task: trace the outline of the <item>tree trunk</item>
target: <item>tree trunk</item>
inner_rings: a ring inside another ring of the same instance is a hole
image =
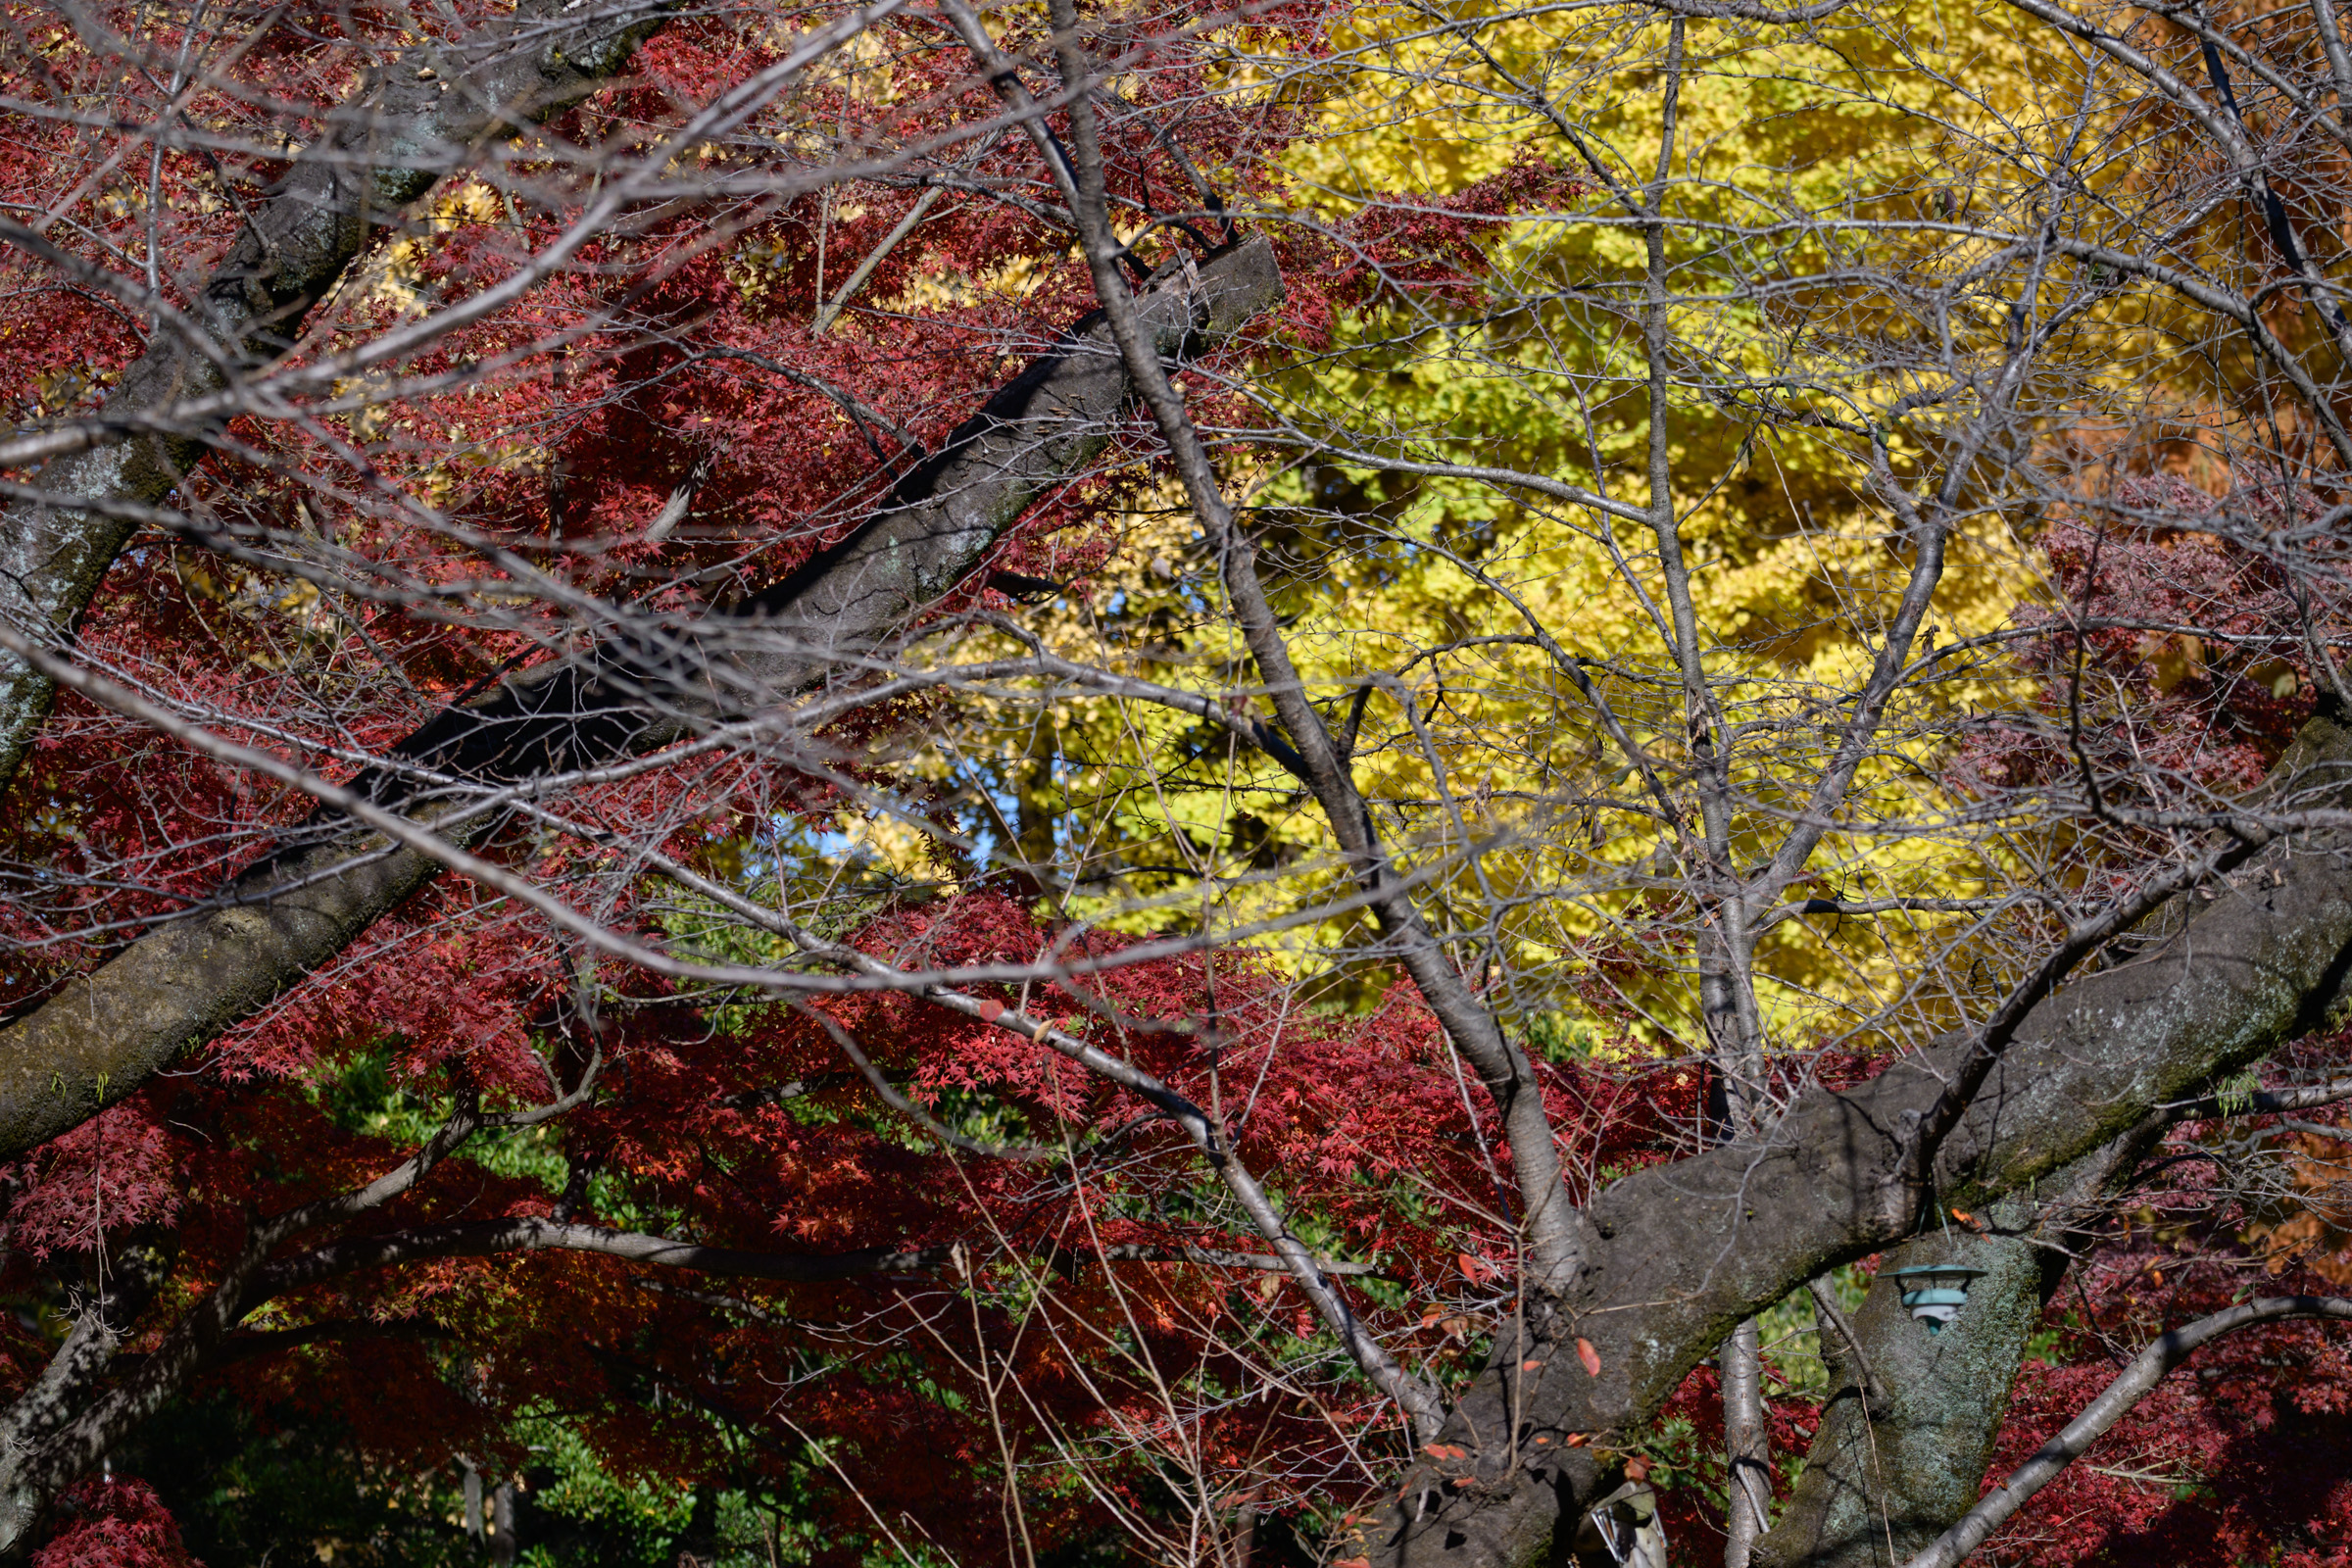
[[[1698,1362],[1743,1321],[1833,1267],[1905,1241],[1924,1200],[1907,1168],[1907,1137],[1951,1082],[1970,1042],[1958,1041],[1902,1060],[1850,1092],[1807,1094],[1756,1144],[1726,1147],[1626,1177],[1598,1194],[1585,1214],[1596,1242],[1554,1305],[1558,1338],[1525,1344],[1508,1334],[1447,1421],[1440,1442],[1473,1450],[1471,1485],[1455,1485],[1460,1466],[1424,1462],[1410,1472],[1369,1555],[1396,1568],[1531,1568],[1549,1559],[1556,1528],[1617,1483],[1594,1449],[1635,1437]],[[2035,1006],[1935,1160],[1935,1194],[1970,1210],[2040,1182],[2132,1131],[2159,1104],[2186,1097],[2325,1023],[2342,1002],[2352,958],[2352,873],[2341,833],[2277,840],[2208,890],[2179,902],[2192,913],[2164,949],[2076,981]],[[2342,808],[2352,779],[2352,728],[2331,709],[2314,716],[2278,767],[2274,806]],[[1600,1370],[1588,1375],[1569,1337],[1590,1341]]]
[[[1101,319],[1091,318],[998,394],[854,533],[730,616],[710,616],[699,629],[706,646],[656,653],[615,643],[585,659],[520,674],[467,707],[446,710],[402,744],[398,752],[445,771],[495,781],[654,750],[747,703],[770,704],[816,683],[906,623],[972,571],[1042,489],[1099,455],[1128,395],[1128,376]],[[328,816],[302,842],[241,874],[218,906],[162,925],[0,1032],[0,1158],[47,1141],[130,1093],[168,1062],[246,1017],[344,949],[373,922],[438,873],[440,863],[415,849],[394,849]],[[1138,300],[1163,352],[1174,354],[1195,338],[1227,334],[1281,297],[1281,278],[1269,246],[1254,240],[1200,266],[1196,282],[1178,273]],[[352,786],[388,803],[401,797],[399,781],[378,773]]]
[[[1757,1568],[1898,1568],[1975,1504],[2025,1348],[2066,1261],[2026,1235],[1977,1235],[1959,1230],[1923,1237],[1886,1253],[1864,1304],[1850,1319],[1885,1405],[1874,1405],[1852,1349],[1827,1320],[1820,1325],[1823,1354],[1832,1371],[1832,1388],[1804,1469],[1782,1519],[1756,1547]],[[1955,1319],[1934,1335],[1902,1306],[1896,1271],[1923,1263],[1952,1263],[1984,1269]],[[1987,1211],[1996,1230],[2033,1222],[2027,1205],[2016,1202]]]
[[[1720,1362],[1728,1497],[1725,1568],[1747,1568],[1754,1546],[1769,1525],[1773,1489],[1768,1412],[1764,1403],[1759,1326],[1754,1318],[1743,1321],[1723,1347]]]
[[[453,45],[425,44],[370,74],[267,199],[253,206],[243,231],[191,305],[190,319],[209,341],[192,344],[161,321],[153,347],[129,367],[96,417],[108,421],[158,420],[151,429],[114,437],[44,463],[28,483],[48,501],[17,501],[0,513],[0,620],[62,646],[145,511],[163,503],[204,454],[204,433],[226,424],[222,413],[174,419],[173,408],[225,391],[233,371],[254,370],[280,354],[384,222],[424,193],[486,137],[513,134],[594,93],[658,26],[671,0],[606,1],[577,21],[563,0],[523,0],[508,31],[525,39],[452,68]],[[12,780],[55,700],[50,678],[0,650],[0,791]],[[39,239],[26,230],[6,237],[36,249]]]

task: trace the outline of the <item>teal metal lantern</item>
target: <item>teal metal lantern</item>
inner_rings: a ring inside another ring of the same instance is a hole
[[[1987,1271],[1954,1264],[1928,1264],[1896,1270],[1894,1277],[1902,1291],[1902,1302],[1914,1318],[1926,1324],[1931,1335],[1939,1334],[1942,1327],[1953,1319],[1964,1302],[1971,1283]]]

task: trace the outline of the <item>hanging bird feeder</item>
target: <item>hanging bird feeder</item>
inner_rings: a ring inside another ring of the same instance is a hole
[[[1955,1317],[1973,1281],[1987,1272],[1982,1269],[1947,1263],[1916,1266],[1897,1270],[1894,1276],[1902,1293],[1901,1301],[1915,1319],[1925,1323],[1931,1335],[1939,1334],[1942,1327]]]

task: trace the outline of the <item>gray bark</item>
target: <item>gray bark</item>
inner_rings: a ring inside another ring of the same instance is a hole
[[[858,661],[973,570],[1038,493],[1097,456],[1129,394],[1128,376],[1102,321],[1090,319],[1002,391],[856,532],[748,606],[656,644],[645,638],[610,645],[594,657],[518,676],[468,707],[444,711],[400,748],[405,756],[444,772],[494,781],[654,750],[753,696],[770,704]],[[168,1062],[244,1018],[342,951],[371,923],[437,874],[438,862],[326,819],[310,836],[241,875],[219,906],[162,925],[0,1032],[0,1149],[9,1155],[54,1137],[134,1090]],[[1230,331],[1279,298],[1282,282],[1269,247],[1259,240],[1163,280],[1136,302],[1163,353]],[[387,771],[354,786],[387,803],[407,794],[405,779]]]
[[[1973,1506],[2008,1408],[2008,1393],[2044,1309],[2063,1280],[2071,1256],[2091,1239],[2079,1228],[2105,1197],[2130,1180],[2168,1126],[2182,1118],[2180,1106],[2144,1121],[2033,1195],[2004,1198],[1977,1217],[1986,1230],[1937,1232],[1887,1252],[1863,1310],[1844,1326],[1828,1321],[1835,1303],[1825,1297],[1821,1339],[1833,1385],[1805,1466],[1788,1507],[1756,1552],[1762,1568],[1893,1568],[1936,1539]],[[1983,1268],[1958,1318],[1934,1337],[1899,1307],[1898,1270],[1935,1261]]]
[[[469,48],[436,44],[412,50],[369,77],[269,197],[251,206],[245,228],[180,318],[160,320],[150,349],[129,367],[96,416],[96,443],[47,461],[27,482],[36,499],[19,498],[0,513],[0,618],[26,634],[61,647],[127,540],[140,510],[161,504],[204,454],[206,435],[224,421],[175,417],[177,407],[231,389],[237,378],[279,356],[380,227],[489,140],[504,138],[588,96],[625,64],[676,0],[602,0],[582,19],[561,0],[523,0],[510,25]],[[51,709],[55,689],[47,676],[0,651],[0,789],[13,778]],[[34,232],[11,224],[0,237],[42,255],[46,243]]]
[[[1757,1542],[1767,1528],[1774,1491],[1770,1451],[1769,1414],[1764,1401],[1759,1324],[1752,1317],[1742,1322],[1723,1347],[1720,1361],[1728,1496],[1725,1568],[1747,1568]]]
[[[1587,1211],[1595,1242],[1556,1304],[1557,1338],[1522,1344],[1509,1335],[1449,1418],[1442,1441],[1474,1448],[1478,1485],[1453,1489],[1428,1465],[1410,1476],[1372,1555],[1404,1568],[1453,1564],[1515,1568],[1548,1560],[1557,1524],[1615,1483],[1597,1448],[1648,1421],[1690,1369],[1744,1320],[1829,1269],[1907,1239],[1924,1197],[1907,1171],[1908,1133],[1933,1106],[1969,1050],[1965,1040],[1904,1059],[1849,1093],[1810,1093],[1757,1143],[1726,1148],[1628,1177],[1601,1193]],[[2189,1095],[2322,1024],[2341,1003],[2352,950],[2352,872],[2340,834],[2277,840],[2230,874],[2210,902],[2191,896],[2177,938],[2131,963],[2079,979],[2035,1006],[1934,1161],[1939,1200],[1974,1209],[2052,1175],[2129,1132],[2158,1105]],[[2277,806],[2342,806],[2352,774],[2352,728],[2332,712],[2313,718],[2278,769]],[[1588,1337],[1599,1352],[1601,1373],[1588,1377],[1566,1341]],[[1544,1363],[1532,1380],[1516,1369],[1524,1357]],[[1572,1434],[1597,1435],[1599,1443],[1567,1448]]]
[[[2028,1342],[2063,1264],[2027,1234],[2003,1233],[2030,1221],[2029,1205],[2015,1202],[1991,1209],[1992,1234],[1950,1233],[1926,1236],[1888,1252],[1852,1326],[1882,1391],[1876,1402],[1866,1397],[1855,1355],[1831,1323],[1822,1323],[1820,1344],[1834,1378],[1820,1427],[1788,1507],[1755,1551],[1758,1568],[1891,1568],[1934,1540],[1975,1502]],[[1923,1263],[1953,1263],[1984,1269],[1956,1319],[1934,1335],[1903,1308],[1895,1271]]]
[[[489,1498],[490,1515],[486,1522],[490,1535],[490,1552],[493,1562],[511,1565],[517,1560],[518,1544],[516,1530],[515,1487],[512,1480],[500,1482]]]

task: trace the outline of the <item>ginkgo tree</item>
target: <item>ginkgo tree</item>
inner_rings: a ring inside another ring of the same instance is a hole
[[[0,608],[10,1330],[0,1547],[51,1564],[185,1558],[166,1495],[215,1559],[237,1540],[163,1456],[208,1411],[267,1469],[273,1430],[340,1432],[379,1499],[313,1530],[330,1555],[601,1554],[633,1516],[646,1553],[1206,1562],[1958,1561],[1991,1534],[2052,1562],[2195,1535],[2215,1561],[2339,1557],[2352,1496],[2255,1479],[2342,1433],[2340,1039],[2328,1033],[2352,934],[2344,831],[2341,314],[2327,225],[2352,75],[2333,13],[2233,19],[1694,0],[1524,8],[526,4],[511,7],[16,5],[6,11],[11,394]],[[2104,1437],[2149,1463],[2070,1465]]]

